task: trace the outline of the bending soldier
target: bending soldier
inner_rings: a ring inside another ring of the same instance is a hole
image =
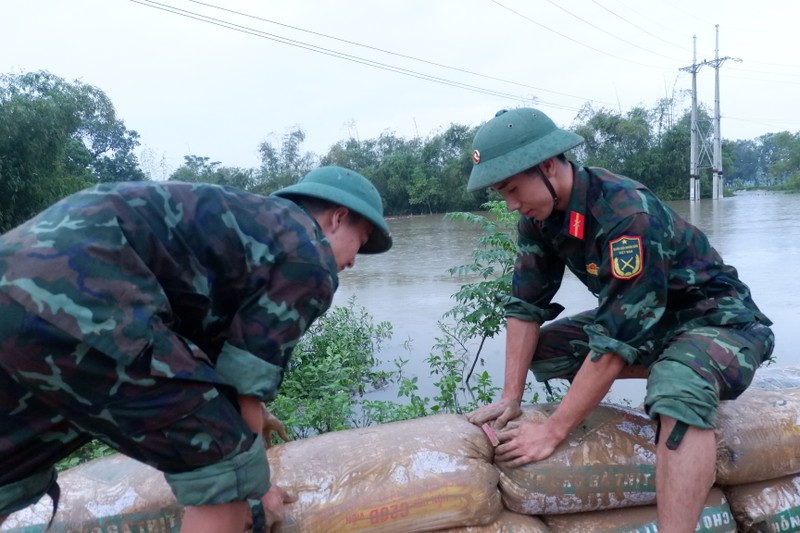
[[[256,532],[280,519],[286,494],[270,482],[264,444],[262,403],[274,399],[294,346],[313,321],[328,309],[338,285],[338,272],[353,265],[357,253],[382,253],[393,245],[379,193],[365,177],[341,167],[323,167],[310,172],[296,184],[267,197],[215,185],[170,182],[103,185],[70,196],[0,237],[0,424],[0,517],[34,503],[45,493],[58,497],[54,464],[90,440],[98,439],[118,451],[162,470],[178,501],[186,506],[182,532],[242,532],[250,519]]]

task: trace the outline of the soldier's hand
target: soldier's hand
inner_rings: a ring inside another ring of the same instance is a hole
[[[291,440],[287,434],[284,426],[282,422],[264,406],[262,411],[263,423],[262,433],[265,445],[268,449],[271,445],[272,433],[276,433],[285,443]]]
[[[265,512],[268,532],[277,523],[284,521],[285,515],[284,505],[296,502],[297,498],[288,494],[284,489],[277,485],[273,484],[265,495],[261,498]]]
[[[480,426],[485,423],[490,422],[491,427],[496,430],[502,429],[508,422],[521,414],[520,403],[518,400],[510,399],[502,399],[495,403],[483,406],[467,414],[466,417],[468,421],[476,425]]]
[[[500,443],[495,449],[494,461],[510,468],[516,468],[532,462],[543,460],[553,454],[557,446],[562,442],[556,435],[556,432],[548,429],[548,422],[540,423],[528,421],[526,422],[512,422],[504,431],[499,431],[496,435]]]

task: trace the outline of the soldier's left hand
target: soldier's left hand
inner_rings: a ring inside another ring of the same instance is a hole
[[[263,426],[262,433],[266,448],[270,448],[272,440],[272,434],[275,433],[286,443],[292,439],[286,433],[283,423],[273,414],[268,410],[266,406],[263,406],[262,416],[263,418]]]
[[[495,461],[501,463],[508,468],[515,468],[533,462],[542,460],[550,456],[561,442],[558,438],[553,436],[554,432],[548,430],[547,423],[538,423],[530,421],[524,422],[511,422],[504,430],[495,432],[500,443],[495,449]]]

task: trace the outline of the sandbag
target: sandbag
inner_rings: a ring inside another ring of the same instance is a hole
[[[445,530],[441,530],[442,533],[548,533],[550,530],[547,526],[540,518],[532,516],[515,513],[505,510],[500,513],[495,521],[490,524],[483,526],[470,526]]]
[[[122,533],[126,532],[175,533],[179,532],[184,508],[178,504],[162,473],[151,467],[120,454],[115,454],[88,462],[59,474],[58,482],[61,489],[61,495],[56,516],[49,533]],[[0,527],[0,531],[18,533],[40,533],[50,519],[52,512],[52,501],[46,496],[34,505],[11,514]]]
[[[725,487],[723,489],[728,499],[735,518],[739,524],[741,533],[762,532],[772,532],[779,533],[800,532],[800,475],[791,475],[776,479],[741,485]]]
[[[783,390],[791,388],[800,388],[800,367],[778,367],[770,366],[768,367],[760,367],[756,372],[750,387],[751,389],[772,390]]]
[[[298,497],[298,501],[287,506],[289,517],[285,524],[275,528],[277,532],[300,531],[304,533],[418,532],[492,523],[503,509],[497,485],[498,474],[492,463],[493,449],[481,429],[471,424],[462,416],[448,414],[331,433],[275,446],[268,451],[273,481]]]
[[[655,423],[643,412],[623,407],[601,404],[559,445],[551,456],[543,460],[513,469],[497,464],[500,475],[499,488],[506,508],[518,513],[533,515],[573,513],[650,504],[655,503]],[[558,404],[524,405],[520,420],[542,421],[554,411]]]
[[[550,529],[550,533],[585,533],[608,532],[643,533],[658,533],[657,509],[655,505],[648,506],[573,514],[544,516],[543,520]],[[707,498],[697,524],[696,533],[736,533],[737,525],[730,507],[722,491],[718,488],[712,488]]]
[[[778,478],[800,472],[800,433],[797,422],[800,417],[800,388],[776,390],[749,388],[736,400],[720,402],[716,432],[717,446],[717,460],[716,483],[722,485],[737,485]]]

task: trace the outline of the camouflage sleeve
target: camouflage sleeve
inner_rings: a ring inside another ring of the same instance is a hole
[[[537,238],[533,221],[522,216],[518,226],[517,254],[512,281],[512,294],[501,299],[507,317],[512,317],[527,321],[543,322],[554,319],[564,308],[558,304],[550,302],[560,287],[566,265],[550,250],[546,250],[542,241]]]
[[[640,349],[653,334],[653,330],[666,311],[670,259],[675,253],[669,237],[674,234],[671,217],[639,213],[623,220],[603,237],[599,245],[602,261],[599,271],[601,286],[595,323],[584,328],[589,338],[589,345],[596,358],[605,353],[615,353],[631,364],[636,362],[640,354]]]
[[[241,395],[255,396],[266,403],[275,398],[292,351],[300,338],[317,318],[330,307],[335,289],[335,282],[330,271],[322,265],[290,259],[273,268],[263,286],[244,302],[231,324],[230,336],[223,346],[217,361],[216,370]]]

